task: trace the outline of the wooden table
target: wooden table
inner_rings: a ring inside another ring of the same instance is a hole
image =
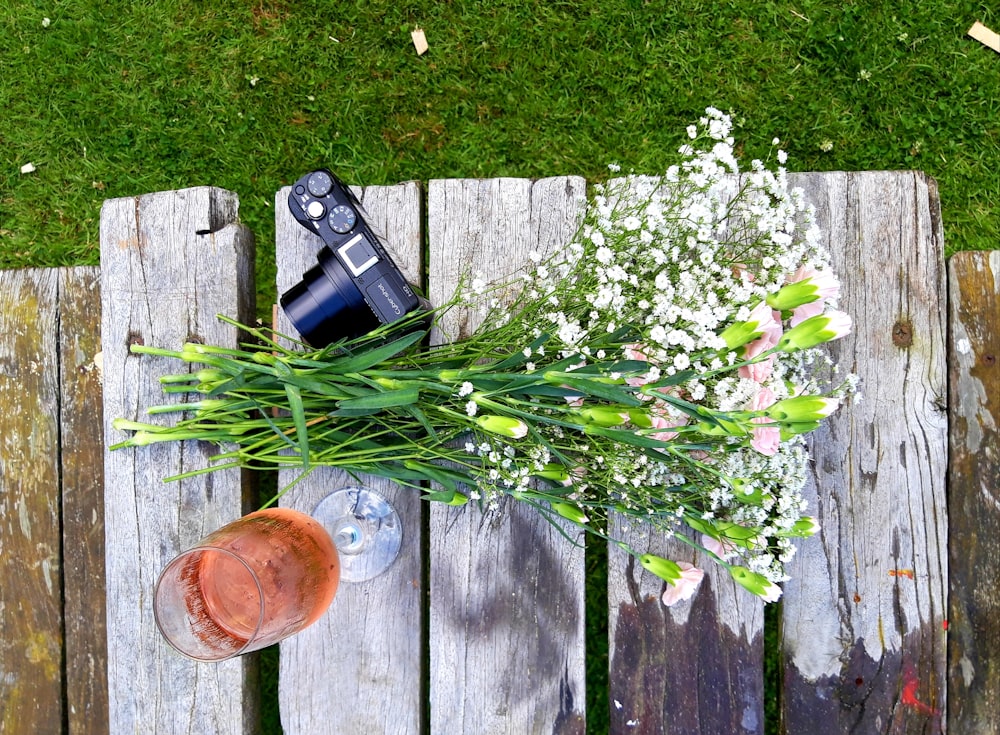
[[[223,472],[165,485],[162,477],[204,465],[209,450],[193,443],[102,453],[102,444],[118,437],[109,422],[163,401],[156,378],[180,368],[168,359],[128,355],[131,342],[173,347],[191,339],[233,345],[237,335],[214,315],[253,318],[253,237],[239,222],[236,195],[206,187],[106,201],[101,222],[101,269],[0,272],[0,422],[0,732],[253,733],[259,712],[256,657],[209,665],[180,658],[160,639],[152,619],[151,594],[158,572],[175,553],[252,507],[252,486],[239,472]],[[918,172],[795,174],[814,204],[843,283],[842,307],[855,316],[855,333],[834,345],[834,358],[862,377],[863,400],[844,409],[813,437],[812,507],[824,531],[801,544],[781,606],[782,728],[788,733],[977,733],[1000,732],[1000,596],[993,582],[1000,576],[1000,366],[1000,253],[959,253],[945,266],[936,186]],[[342,586],[327,616],[280,646],[279,700],[285,733],[583,733],[587,714],[585,615],[585,555],[539,518],[515,506],[485,518],[476,508],[423,505],[413,493],[372,479],[396,504],[405,525],[404,550],[388,573],[370,583]],[[658,601],[661,584],[612,549],[607,592],[611,731],[618,733],[763,733],[763,606],[712,567],[694,600],[666,610]],[[582,213],[583,179],[446,180],[358,190],[407,275],[437,301],[449,294],[466,265],[490,277],[512,271],[530,249],[555,247],[571,236]],[[297,280],[314,259],[318,241],[288,217],[284,190],[276,194],[279,293]],[[347,478],[317,471],[282,500],[305,511]],[[635,530],[632,545],[698,563],[692,552]],[[475,329],[475,313],[447,325],[443,340]],[[105,645],[102,586],[107,585]]]

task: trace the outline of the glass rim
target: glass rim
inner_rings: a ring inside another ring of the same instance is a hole
[[[225,548],[210,545],[200,544],[179,553],[170,560],[160,573],[155,586],[152,604],[155,624],[162,638],[177,652],[188,659],[200,662],[220,662],[235,658],[253,649],[249,648],[257,641],[265,620],[265,602],[263,588],[257,574],[245,559],[237,553]],[[214,552],[226,555],[238,561],[248,573],[256,589],[259,606],[256,625],[252,633],[238,649],[221,656],[198,656],[182,649],[165,630],[161,622],[157,602],[160,592],[161,584],[167,572],[178,563],[192,555]]]

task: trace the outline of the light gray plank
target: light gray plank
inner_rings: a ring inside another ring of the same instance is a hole
[[[364,583],[341,583],[330,609],[316,624],[280,644],[279,696],[282,724],[287,735],[339,732],[419,733],[421,727],[423,582],[421,501],[418,492],[372,476],[364,483],[389,498],[403,523],[403,544],[398,558],[386,573]],[[386,238],[392,257],[413,285],[421,285],[422,225],[422,191],[416,182],[390,186],[373,186],[354,190],[370,216],[369,225]],[[323,241],[296,222],[287,209],[288,187],[275,194],[278,294],[300,281],[304,272],[316,265],[316,255]],[[282,498],[281,504],[309,513],[329,492],[358,482],[340,471],[320,467]],[[279,488],[291,483],[299,474],[294,469],[279,472]],[[283,312],[279,317],[278,330],[297,337]]]
[[[185,441],[105,453],[105,506],[110,732],[205,733],[237,733],[253,732],[257,713],[254,657],[242,657],[219,664],[196,664],[173,651],[158,633],[152,615],[152,595],[159,572],[176,553],[195,544],[201,537],[241,515],[244,505],[240,472],[227,471],[164,485],[165,476],[204,466],[214,448]],[[253,236],[237,222],[238,200],[235,194],[214,188],[200,187],[106,201],[101,214],[102,329],[105,436],[109,442],[125,437],[110,426],[115,417],[144,420],[147,406],[168,402],[157,381],[161,375],[186,371],[185,364],[170,359],[129,354],[132,341],[175,349],[189,339],[236,347],[237,331],[214,318],[218,312],[242,320],[253,319]]]
[[[942,714],[946,708],[944,620],[947,614],[947,532],[945,481],[947,450],[945,336],[945,281],[939,207],[935,183],[914,172],[801,174],[792,178],[817,206],[818,219],[842,282],[841,307],[854,317],[854,333],[830,345],[833,360],[861,377],[862,400],[847,404],[811,438],[813,464],[810,501],[823,531],[803,543],[791,566],[783,603],[784,721],[788,733],[942,733]]]
[[[584,563],[582,547],[570,543],[533,510],[510,503],[497,512],[485,516],[473,502],[461,508],[432,505],[430,523],[430,661],[431,733],[582,733],[585,714],[584,657]],[[535,181],[516,179],[430,181],[428,194],[429,262],[429,296],[433,304],[448,300],[464,272],[490,280],[515,273],[533,248],[545,253],[570,241],[583,214],[585,182],[576,176]],[[455,340],[474,331],[481,315],[451,313],[444,325],[444,335]]]

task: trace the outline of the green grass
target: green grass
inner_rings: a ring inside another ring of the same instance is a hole
[[[146,3],[69,0],[49,4],[12,0],[0,14],[0,267],[97,263],[99,210],[102,199],[199,184],[218,184],[241,194],[243,220],[258,234],[262,305],[272,301],[273,192],[313,165],[328,164],[353,183],[392,183],[409,178],[574,175],[601,178],[609,161],[650,173],[669,164],[686,126],[707,104],[735,111],[747,155],[763,155],[772,137],[782,137],[793,170],[920,168],[940,181],[948,250],[995,248],[1000,222],[993,214],[1000,195],[996,166],[1000,151],[1000,57],[964,35],[974,19],[1000,27],[991,4],[952,2],[734,1],[416,2],[320,3],[152,0]],[[414,53],[408,32],[418,23],[426,30],[431,50],[421,58]],[[18,173],[27,161],[38,166],[35,174]]]
[[[764,155],[775,135],[783,140],[792,170],[922,169],[940,182],[947,250],[996,248],[1000,242],[1000,175],[1000,56],[964,35],[975,19],[1000,29],[995,4],[971,2],[808,0],[787,3],[762,0],[576,0],[301,2],[274,0],[151,0],[141,3],[116,0],[8,1],[0,11],[0,268],[98,263],[99,210],[103,199],[203,184],[222,186],[240,193],[242,218],[258,236],[259,303],[263,314],[273,299],[273,194],[309,168],[327,164],[352,183],[392,183],[413,178],[579,175],[599,180],[611,161],[642,172],[657,172],[672,162],[686,125],[708,105],[734,111],[746,156]],[[426,30],[430,52],[416,56],[408,33],[418,24]],[[38,170],[22,175],[18,169],[30,161]]]

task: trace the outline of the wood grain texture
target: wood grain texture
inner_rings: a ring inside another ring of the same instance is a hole
[[[385,495],[395,507],[403,526],[403,543],[399,556],[387,572],[365,583],[342,583],[329,611],[316,624],[280,644],[279,696],[282,724],[286,735],[321,733],[420,733],[422,718],[422,629],[423,621],[422,503],[417,492],[379,478],[366,477],[363,484]],[[370,226],[387,239],[391,256],[412,284],[421,285],[423,217],[421,187],[415,182],[391,186],[373,186],[354,190],[368,213]],[[299,225],[287,210],[288,187],[275,195],[278,294],[300,281],[305,271],[315,266],[322,240]],[[281,504],[309,513],[333,489],[359,484],[344,472],[320,467],[281,499]],[[279,472],[279,488],[298,478],[297,470]],[[294,336],[294,329],[282,312],[278,330]]]
[[[246,507],[240,472],[226,471],[166,484],[163,477],[204,466],[216,450],[209,445],[184,441],[105,453],[105,511],[108,641],[108,675],[110,732],[205,733],[243,733],[255,730],[257,716],[254,656],[243,657],[217,664],[198,664],[177,654],[158,634],[151,609],[156,577],[171,558],[217,528],[240,516]],[[215,319],[219,313],[241,320],[253,319],[253,236],[237,222],[238,200],[234,194],[214,188],[200,187],[106,201],[101,212],[101,276],[105,435],[110,443],[124,437],[110,426],[115,417],[143,420],[148,406],[169,402],[158,385],[159,376],[187,371],[189,366],[176,360],[128,353],[131,342],[176,349],[189,340],[236,347],[237,330]]]
[[[783,727],[787,733],[942,733],[946,703],[945,658],[947,582],[945,484],[947,445],[943,242],[935,183],[914,172],[798,174],[790,178],[792,185],[802,186],[817,209],[817,216],[842,284],[840,306],[854,317],[854,333],[830,345],[830,354],[843,368],[860,375],[862,398],[842,407],[811,439],[814,462],[808,499],[822,529],[818,536],[801,543],[791,566],[782,609]]]
[[[638,552],[690,563],[707,573],[694,598],[667,608],[660,602],[667,583],[648,573],[616,544],[608,544],[608,577],[610,725],[612,733],[721,733],[756,735],[764,733],[764,688],[763,669],[764,627],[763,602],[734,582],[727,571],[690,547],[629,518],[614,516],[614,534]],[[623,189],[625,197],[637,195],[634,189]],[[636,182],[626,179],[616,183],[634,186]]]
[[[474,503],[458,508],[432,504],[430,520],[430,725],[432,733],[583,733],[585,717],[583,549],[564,538],[536,512],[512,502],[485,516]],[[438,304],[450,298],[463,274],[491,281],[515,273],[533,248],[545,253],[567,243],[576,231],[584,210],[585,181],[575,176],[534,181],[515,179],[430,181],[428,195],[429,299]],[[460,338],[475,330],[481,315],[452,313],[437,339]]]
[[[640,552],[691,563],[707,572],[693,599],[665,608],[660,599],[667,583],[643,570],[639,562],[614,545],[609,545],[608,578],[611,732],[761,735],[764,731],[763,630],[763,602],[734,582],[727,571],[682,543],[651,531],[646,524],[624,526],[622,518],[615,518],[615,535]]]
[[[1000,251],[956,253],[949,261],[949,407],[950,429],[949,502],[950,534],[949,538],[950,610],[949,619],[948,726],[951,733],[1000,733],[1000,598],[995,581],[1000,578],[1000,326]]]
[[[62,730],[64,711],[63,699],[61,567],[59,460],[58,272],[54,270],[0,271],[0,482],[0,733],[58,733]]]
[[[100,341],[101,298],[99,269],[94,267],[60,269],[59,275],[60,451],[62,509],[66,704],[69,735],[102,735],[108,732],[107,665],[103,459],[104,455]]]

